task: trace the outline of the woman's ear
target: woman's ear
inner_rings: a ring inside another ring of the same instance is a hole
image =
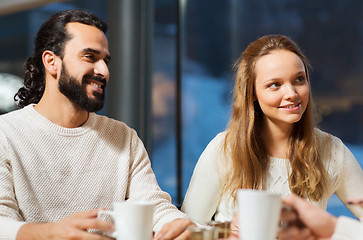
[[[60,58],[51,51],[49,50],[47,50],[43,52],[42,57],[43,64],[46,72],[47,72],[53,76],[56,76],[58,72]]]

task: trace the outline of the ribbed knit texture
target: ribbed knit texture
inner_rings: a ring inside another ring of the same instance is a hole
[[[56,125],[37,113],[32,104],[22,109],[0,116],[0,239],[15,239],[18,230],[23,222],[53,222],[78,212],[104,207],[111,210],[113,202],[127,199],[134,200],[148,200],[156,202],[156,210],[154,216],[154,230],[159,230],[163,224],[177,218],[186,217],[170,203],[170,196],[159,188],[157,183],[147,154],[141,141],[137,136],[136,132],[128,127],[123,123],[106,117],[91,113],[86,123],[78,128],[64,128]]]
[[[338,220],[335,230],[335,231],[331,239],[332,240],[362,240],[363,238],[363,225],[362,223],[350,218],[344,217],[339,217]]]
[[[200,224],[204,224],[210,220],[212,216],[216,213],[216,220],[231,220],[237,208],[234,204],[232,199],[222,195],[222,176],[226,174],[228,167],[222,148],[226,132],[217,135],[208,145],[200,157],[196,166],[186,195],[183,203],[182,210],[194,221]],[[345,203],[350,198],[363,196],[363,174],[360,166],[352,154],[348,149],[338,138],[316,129],[317,137],[326,139],[320,147],[319,145],[321,156],[328,173],[329,188],[323,199],[315,203],[326,210],[328,200],[334,193]],[[268,172],[263,181],[263,189],[271,192],[281,194],[282,198],[290,193],[288,178],[288,170],[290,166],[289,160],[270,157],[270,162]],[[359,217],[363,216],[363,209],[356,206],[348,206],[355,216]]]

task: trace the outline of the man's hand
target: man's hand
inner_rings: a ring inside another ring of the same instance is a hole
[[[159,231],[154,239],[157,240],[173,240],[171,239],[180,240],[185,240],[189,239],[190,236],[190,232],[186,229],[190,226],[196,226],[191,220],[187,219],[177,219],[169,223],[164,224],[161,230]]]
[[[97,214],[100,209],[88,211],[86,212],[82,212],[72,215],[57,222],[51,223],[29,223],[22,226],[19,230],[17,236],[17,240],[47,240],[65,240],[69,239],[76,240],[74,239],[80,240],[85,239],[89,240],[93,240],[110,239],[110,238],[97,234],[87,232],[88,229],[97,229],[106,232],[111,232],[115,230],[113,224],[108,222],[97,219]]]

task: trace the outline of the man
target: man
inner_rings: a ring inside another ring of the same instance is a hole
[[[148,156],[141,141],[134,130],[127,127],[124,123],[95,114],[103,105],[106,85],[109,79],[108,63],[111,59],[105,34],[107,27],[98,17],[79,10],[69,10],[55,14],[41,26],[35,40],[34,55],[27,60],[24,86],[17,93],[18,104],[22,109],[0,116],[0,239],[106,239],[106,237],[93,233],[88,229],[98,229],[102,231],[113,231],[113,225],[97,218],[97,212],[102,208],[111,209],[113,201],[132,200],[141,200],[154,201],[156,204],[154,216],[154,230],[158,232],[155,239],[172,239],[177,236],[184,240],[188,234],[185,230],[192,223],[170,203],[170,196],[159,188],[152,170]]]

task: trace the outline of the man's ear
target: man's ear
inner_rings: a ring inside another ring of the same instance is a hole
[[[51,51],[49,50],[47,50],[43,52],[42,56],[42,60],[45,70],[51,74],[52,76],[56,76],[57,75],[61,59]]]

